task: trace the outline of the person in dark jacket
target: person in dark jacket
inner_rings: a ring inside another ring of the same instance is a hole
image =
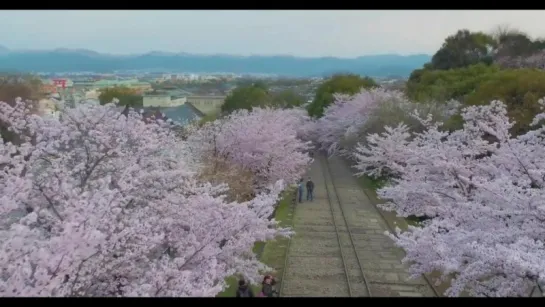
[[[262,288],[261,295],[264,297],[273,297],[278,296],[278,294],[275,290],[274,287],[276,283],[273,277],[269,275],[266,275],[263,280],[262,284]]]
[[[250,286],[248,285],[244,279],[240,279],[239,281],[239,285],[236,293],[236,297],[254,297],[253,291],[252,291]]]
[[[313,196],[314,184],[310,177],[309,176],[307,183],[306,181],[307,194],[307,198],[306,196],[307,201],[313,201]]]

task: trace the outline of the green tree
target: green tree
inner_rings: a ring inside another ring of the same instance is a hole
[[[268,91],[269,89],[266,82],[261,80],[256,80],[258,81],[253,82],[252,86],[258,88],[259,88],[265,91]]]
[[[514,135],[518,135],[527,131],[529,124],[535,115],[540,111],[538,99],[545,97],[545,71],[534,69],[518,69],[514,70],[501,70],[493,75],[487,80],[479,85],[475,92],[471,93],[467,98],[464,105],[479,105],[486,104],[493,100],[500,100],[506,104],[509,117],[516,122],[511,131]]]
[[[431,68],[434,69],[445,70],[464,67],[479,63],[492,64],[492,55],[491,51],[495,49],[497,45],[496,40],[490,35],[480,32],[471,32],[468,30],[464,29],[457,32],[457,33],[446,38],[442,46],[433,56],[431,62]]]
[[[421,69],[413,71],[406,85],[406,93],[409,98],[415,101],[434,101],[443,102],[451,99],[464,100],[467,95],[475,91],[479,84],[489,79],[501,69],[497,66],[480,63],[475,65],[457,69],[445,70],[431,70]]]
[[[280,92],[279,92],[272,95],[272,105],[276,107],[283,108],[290,108],[300,106],[304,104],[305,102],[305,98],[298,94],[293,90],[285,90]]]
[[[338,93],[353,95],[359,92],[363,88],[367,89],[378,86],[374,80],[368,77],[360,77],[359,75],[347,74],[332,75],[332,77],[318,87],[315,98],[308,107],[309,116],[319,117],[323,116],[324,109],[333,102],[334,99],[333,94]]]
[[[539,50],[543,49],[542,41],[538,40],[534,41],[527,34],[523,32],[505,25],[500,25],[494,30],[492,35],[498,45],[496,52],[495,57],[508,56],[519,56],[528,55]]]
[[[143,99],[142,95],[137,94],[135,90],[124,86],[118,87],[112,87],[104,89],[100,91],[99,100],[102,105],[112,102],[114,98],[119,99],[119,105],[123,106],[127,106],[135,108],[142,107],[143,105]]]
[[[43,98],[42,92],[41,91],[42,83],[40,79],[34,76],[30,75],[4,75],[0,77],[0,101],[6,102],[10,104],[14,103],[15,100],[18,96],[24,100],[30,100],[34,101]]]
[[[303,86],[308,85],[312,83],[312,79],[294,78],[279,78],[268,82],[273,86]]]
[[[494,55],[494,61],[502,67],[507,69],[518,68],[536,68],[543,69],[544,65],[543,57],[545,46],[545,40],[541,39],[532,40],[530,36],[520,31],[506,27],[498,27],[494,33],[494,37],[498,43],[498,47]]]
[[[266,89],[264,89],[261,83],[256,86],[254,85],[238,87],[235,89],[226,97],[225,102],[222,106],[222,112],[229,113],[235,110],[241,109],[245,109],[249,110],[255,107],[263,107],[272,104],[272,98]]]

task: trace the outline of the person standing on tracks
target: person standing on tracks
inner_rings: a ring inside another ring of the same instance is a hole
[[[307,198],[306,196],[307,201],[313,201],[313,196],[314,184],[310,177],[308,177],[308,181],[306,182],[307,194]]]
[[[299,203],[302,203],[303,195],[304,191],[304,187],[303,182],[304,184],[304,179],[300,179],[299,183],[298,184],[298,199]]]
[[[266,275],[263,280],[262,285],[262,290],[259,296],[262,297],[273,297],[278,296],[278,292],[274,289],[274,287],[276,283],[275,279],[270,275]]]
[[[248,284],[244,279],[240,279],[238,284],[239,284],[236,294],[236,297],[254,297],[254,294],[251,288]]]

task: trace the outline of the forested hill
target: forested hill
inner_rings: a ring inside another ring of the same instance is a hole
[[[139,55],[118,55],[102,54],[88,50],[81,50],[59,49],[47,51],[12,51],[0,45],[0,71],[67,72],[85,71],[104,72],[110,72],[116,70],[157,70],[179,72],[203,72],[262,73],[295,76],[321,76],[339,72],[348,73],[353,73],[377,77],[396,76],[407,76],[415,69],[422,67],[425,62],[430,62],[430,56],[421,54],[406,56],[391,54],[364,56],[347,59],[330,57],[314,58],[306,58],[287,56],[258,56],[198,55],[183,53],[152,52]]]

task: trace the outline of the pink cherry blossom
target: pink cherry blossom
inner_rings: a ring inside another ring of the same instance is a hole
[[[352,155],[358,163],[354,167],[359,171],[355,176],[366,175],[377,178],[382,177],[396,177],[404,172],[405,162],[410,156],[411,152],[407,149],[408,139],[411,135],[407,126],[402,123],[393,128],[388,126],[385,127],[385,132],[381,134],[368,134],[367,141],[368,146],[358,143],[354,148]]]
[[[252,172],[255,177],[255,188],[259,189],[280,180],[290,184],[296,182],[304,173],[312,160],[306,152],[310,149],[310,144],[301,140],[299,136],[303,133],[304,127],[310,119],[300,109],[285,109],[255,108],[251,111],[243,110],[237,111],[224,118],[206,124],[200,129],[195,130],[187,139],[188,146],[195,153],[193,157],[219,156]]]
[[[339,149],[342,141],[358,133],[368,120],[370,115],[383,103],[388,102],[393,102],[400,104],[409,102],[401,91],[390,91],[380,88],[372,88],[374,89],[363,90],[358,94],[352,96],[341,94],[336,94],[334,103],[327,107],[324,112],[324,116],[316,121],[313,137],[319,148],[326,151],[330,154],[336,153]]]
[[[113,104],[103,106],[83,105],[63,110],[58,118],[45,118],[30,114],[20,100],[14,107],[0,101],[0,120],[9,123],[13,131],[25,136],[21,145],[0,144],[0,233],[2,247],[0,251],[0,296],[214,296],[225,288],[225,278],[236,273],[244,274],[250,281],[258,281],[259,271],[267,268],[257,260],[252,250],[253,243],[291,234],[290,229],[280,228],[275,220],[268,220],[284,184],[281,179],[288,170],[270,171],[269,182],[253,200],[242,203],[226,202],[224,194],[227,187],[198,181],[187,166],[189,151],[163,122],[143,121],[141,115],[131,110],[125,117]],[[254,119],[246,121],[246,128],[256,136],[262,127]],[[284,144],[288,150],[299,145],[294,139],[296,145]],[[242,149],[250,145],[240,139]]]
[[[371,175],[377,175],[388,169],[396,175],[387,186],[378,191],[379,197],[389,201],[383,208],[396,211],[401,216],[427,216],[431,218],[418,227],[411,227],[408,231],[391,236],[407,253],[405,261],[410,264],[411,273],[415,276],[436,270],[443,273],[443,278],[453,277],[446,295],[457,296],[466,291],[473,296],[527,296],[536,282],[542,282],[545,278],[545,203],[545,138],[544,113],[537,115],[534,121],[535,129],[514,139],[508,132],[513,123],[508,119],[505,104],[494,100],[489,105],[466,107],[462,113],[465,123],[462,129],[451,133],[441,132],[439,123],[433,123],[431,118],[419,120],[428,127],[424,132],[409,134],[403,125],[387,129],[387,133],[381,136],[371,134],[367,148],[360,144],[355,153],[359,171]]]

